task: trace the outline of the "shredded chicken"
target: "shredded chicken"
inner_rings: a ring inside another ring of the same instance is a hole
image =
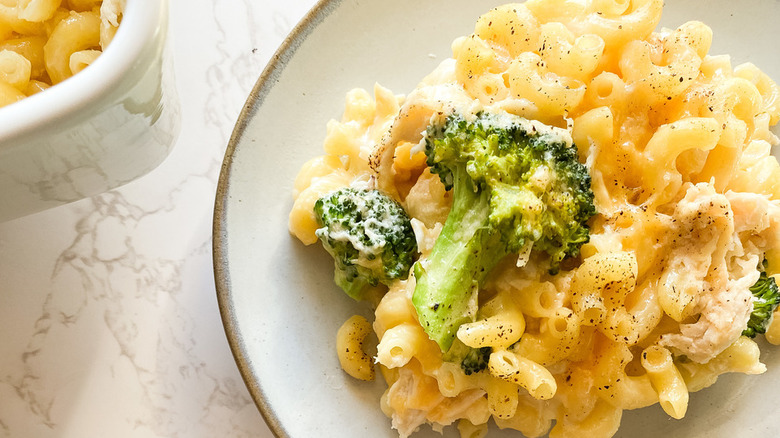
[[[730,192],[718,195],[709,184],[699,184],[689,188],[673,214],[674,234],[668,261],[662,280],[667,288],[686,288],[681,295],[693,297],[689,314],[680,315],[684,323],[680,325],[680,333],[664,335],[660,341],[661,345],[667,346],[697,362],[706,363],[738,339],[747,324],[752,308],[752,295],[748,289],[759,277],[758,264],[765,248],[777,245],[780,206],[761,195]],[[695,322],[685,323],[687,319],[695,319]]]

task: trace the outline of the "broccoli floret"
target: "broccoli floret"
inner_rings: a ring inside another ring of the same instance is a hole
[[[549,254],[550,274],[556,273],[563,258],[579,255],[580,246],[589,240],[588,219],[595,214],[590,176],[585,166],[578,162],[576,150],[551,128],[507,113],[498,114],[482,112],[468,118],[455,114],[446,117],[443,123],[432,123],[425,133],[425,150],[429,167],[452,192],[453,203],[447,219],[427,261],[415,263],[414,272],[417,282],[413,300],[420,322],[427,333],[445,351],[450,347],[459,326],[475,319],[478,289],[491,269],[508,254],[523,252],[529,248]]]
[[[763,264],[763,268],[759,278],[755,284],[749,288],[754,297],[753,305],[753,309],[749,319],[747,327],[742,333],[743,336],[753,338],[758,334],[764,334],[771,321],[774,310],[780,305],[780,291],[774,277],[769,277],[765,271],[766,267],[766,259]]]
[[[493,352],[491,347],[474,348],[470,347],[455,339],[450,349],[442,357],[444,361],[455,363],[459,363],[462,370],[467,375],[480,372],[487,369],[490,355]]]
[[[398,203],[388,196],[376,190],[360,190],[352,188],[344,188],[331,193],[317,200],[314,207],[314,212],[320,227],[316,232],[324,247],[334,257],[335,267],[334,280],[349,296],[357,300],[363,299],[367,286],[376,286],[380,283],[387,285],[394,279],[405,279],[418,254],[416,239],[408,215]]]
[[[492,351],[492,347],[483,347],[478,349],[471,349],[467,355],[462,360],[460,364],[461,368],[467,376],[484,370],[487,368],[490,355]]]

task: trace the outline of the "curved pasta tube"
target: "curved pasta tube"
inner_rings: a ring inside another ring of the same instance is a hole
[[[14,87],[0,80],[0,107],[6,106],[16,102],[26,97],[25,94],[20,91]]]
[[[510,428],[520,431],[524,436],[531,437],[538,437],[546,434],[551,428],[555,409],[550,402],[535,399],[527,395],[520,394],[517,406],[515,413],[509,418],[495,417],[494,419],[497,426],[502,429]]]
[[[642,38],[650,33],[657,25],[660,20],[663,4],[663,0],[631,0],[632,11],[613,17],[606,16],[595,11],[590,14],[585,27],[589,32],[599,34],[610,45],[621,45],[626,41]],[[627,9],[623,9],[626,0],[614,0],[615,4],[613,12],[622,9],[624,13]]]
[[[680,361],[677,365],[687,387],[690,392],[695,392],[710,386],[715,383],[720,375],[727,373],[760,374],[766,372],[766,366],[760,362],[760,350],[757,344],[751,339],[743,336],[739,338],[722,352],[705,364],[701,364],[688,360]]]
[[[623,15],[628,9],[632,2],[631,0],[592,0],[588,3],[588,7],[587,9],[588,13],[600,13],[608,17],[614,17]]]
[[[734,75],[748,80],[755,85],[761,95],[762,99],[761,104],[762,108],[762,112],[766,112],[770,117],[769,124],[774,125],[780,121],[780,89],[776,82],[752,63],[747,63],[737,66],[734,70]]]
[[[507,382],[513,383],[527,390],[530,395],[535,398],[541,400],[546,400],[553,397],[557,389],[557,384],[554,378],[548,369],[535,362],[506,350],[499,350],[491,353],[488,366],[491,375]]]
[[[315,231],[320,228],[313,210],[315,202],[328,193],[347,186],[351,183],[352,179],[350,175],[342,170],[340,170],[320,177],[312,179],[311,183],[307,188],[300,192],[296,199],[290,212],[288,225],[290,233],[306,245],[310,245],[318,241]]]
[[[409,362],[414,356],[418,355],[423,346],[423,344],[428,338],[420,325],[409,323],[404,323],[388,329],[382,336],[377,347],[377,362],[389,368],[394,368],[401,367]]]
[[[19,18],[32,22],[41,22],[50,19],[60,5],[62,0],[19,0],[17,6],[19,9]]]
[[[497,7],[482,15],[477,21],[474,34],[484,40],[489,41],[506,51],[509,57],[515,57],[522,53],[537,50],[540,33],[539,22],[524,4],[514,3]]]
[[[701,60],[693,49],[685,45],[680,45],[664,50],[672,59],[659,65],[653,62],[650,44],[644,41],[637,40],[629,43],[620,60],[620,69],[623,77],[627,84],[639,87],[646,93],[646,98],[654,102],[675,97],[682,93],[698,76]]]
[[[610,156],[615,138],[615,118],[609,106],[599,106],[575,118],[572,130],[572,138],[578,150],[580,161],[590,164],[591,185],[596,205],[600,205],[601,214],[609,215],[616,210],[618,204],[607,186],[604,173],[610,171],[600,166],[596,166],[597,161],[603,163],[599,158]],[[587,246],[583,246],[582,256],[587,257]],[[590,86],[586,92],[586,101],[589,92]],[[596,77],[591,83],[596,82]]]
[[[559,21],[565,24],[577,34],[595,34],[600,36],[605,42],[607,48],[616,52],[629,41],[647,37],[659,23],[663,6],[663,0],[601,0],[594,2],[584,2],[576,0],[529,0],[525,4],[537,18],[541,22]]]
[[[71,12],[69,16],[60,21],[52,32],[44,48],[44,57],[48,74],[54,85],[74,75],[69,66],[70,57],[73,53],[83,50],[99,48],[100,36],[100,18],[98,14],[93,12]]]
[[[487,423],[490,419],[491,415],[488,404],[487,398],[483,389],[475,389],[467,391],[456,398],[452,399],[453,404],[468,407],[462,410],[449,409],[449,413],[444,414],[450,416],[441,420],[433,419],[441,424],[447,424],[454,421],[456,416],[462,420],[477,426],[475,431],[482,430],[487,433]],[[471,438],[480,438],[480,435],[476,435]],[[447,409],[442,409],[443,412],[447,412]]]
[[[69,63],[69,68],[73,74],[77,74],[90,65],[100,56],[101,52],[97,50],[85,50],[83,51],[75,52],[70,56]]]
[[[599,253],[584,260],[573,277],[571,289],[573,310],[579,315],[584,325],[600,325],[607,317],[610,312],[614,313],[621,306],[624,299],[636,284],[637,263],[635,258],[632,254],[625,252],[616,252],[614,253]]]
[[[415,316],[416,314],[410,298],[410,294],[414,289],[414,278],[412,275],[408,280],[395,282],[391,284],[388,291],[382,298],[375,311],[374,331],[381,338],[388,329],[406,323],[413,324],[417,323]]]
[[[566,298],[566,294],[558,290],[552,282],[538,282],[517,281],[510,285],[514,293],[514,297],[523,314],[531,317],[540,318],[553,316],[558,308],[562,307]]]
[[[461,368],[459,363],[449,362],[442,362],[441,365],[433,374],[437,381],[439,390],[444,397],[454,397],[467,390],[478,388],[480,387],[480,379],[476,374],[466,375]]]
[[[521,54],[512,61],[507,71],[510,91],[514,97],[527,99],[535,105],[539,112],[537,116],[544,122],[555,121],[556,117],[561,117],[580,103],[585,93],[585,85],[580,81],[573,78],[557,75],[544,68],[539,55],[531,52],[526,52]]]
[[[771,144],[764,140],[755,140],[748,143],[739,159],[738,168],[728,183],[728,189],[735,191],[752,191],[770,196],[773,199],[780,199],[780,164],[771,154]]]
[[[564,359],[574,352],[575,346],[579,340],[580,330],[580,320],[569,308],[561,307],[552,316],[542,319],[539,333],[525,333],[513,351],[518,354],[542,365],[550,365]]]
[[[50,88],[50,85],[40,81],[35,80],[31,80],[28,85],[24,92],[28,96],[30,96]]]
[[[522,313],[517,308],[507,293],[501,293],[480,309],[481,315],[487,317],[470,323],[461,324],[457,332],[458,339],[466,345],[473,348],[480,348],[488,346],[500,349],[505,349],[519,340],[525,331],[525,320]]]
[[[457,427],[459,434],[461,438],[482,438],[486,436],[488,432],[488,427],[486,422],[479,423],[475,424],[470,421],[466,419],[462,419],[458,421]]]
[[[580,363],[569,367],[564,376],[558,380],[560,384],[556,393],[556,400],[560,402],[560,409],[565,410],[566,419],[575,422],[579,422],[585,419],[593,410],[595,406],[600,399],[593,387],[593,368],[587,364]]]
[[[28,60],[31,64],[30,79],[41,79],[45,72],[45,68],[43,52],[43,48],[46,42],[46,36],[27,36],[3,41],[0,37],[0,50],[8,50],[16,52]]]
[[[365,340],[371,331],[371,324],[363,317],[359,315],[354,315],[345,322],[338,330],[336,346],[339,361],[343,370],[352,377],[362,380],[373,380],[375,376],[372,358],[364,351],[363,346]]]
[[[633,345],[646,338],[660,321],[663,315],[663,310],[660,304],[657,289],[657,281],[648,279],[637,286],[630,296],[626,297],[623,306],[616,312],[610,314],[599,328],[604,333],[609,335],[614,339],[618,339]]]
[[[0,1],[0,36],[7,38],[14,33],[20,35],[43,35],[47,33],[42,23],[29,21],[24,19],[19,16],[19,9],[16,4],[10,6]]]
[[[31,64],[29,60],[23,56],[11,50],[0,50],[0,80],[8,84],[21,91],[25,89],[30,81],[31,73]]]
[[[612,253],[599,253],[586,259],[575,274],[572,283],[572,306],[581,319],[583,324],[596,326],[600,332],[614,340],[633,345],[648,335],[661,319],[663,312],[659,305],[655,286],[648,280],[637,287],[636,280],[638,269],[636,257],[631,252],[614,252]]]
[[[361,171],[367,171],[367,159],[361,156],[363,141],[362,135],[366,128],[357,123],[345,122],[341,122],[334,120],[330,120],[327,124],[326,128],[327,132],[324,142],[324,151],[328,154],[343,160],[345,169],[354,173]]]
[[[566,419],[559,420],[551,430],[549,436],[551,438],[580,437],[609,437],[614,435],[619,428],[623,409],[615,407],[604,401],[599,401],[594,408],[588,417],[581,421],[577,422],[566,421]]]
[[[590,156],[592,161],[597,157],[600,150],[606,147],[609,147],[614,139],[614,116],[609,106],[600,106],[586,112],[574,119],[572,131],[572,138],[580,153],[580,157],[584,160]]]
[[[377,102],[374,101],[368,91],[362,88],[354,88],[346,92],[344,112],[341,120],[344,122],[357,122],[364,126],[369,126],[376,117],[377,109]]]
[[[763,98],[758,88],[752,82],[744,78],[736,77],[724,80],[714,87],[710,105],[713,109],[713,117],[724,123],[735,123],[729,120],[729,116],[733,115],[741,124],[735,127],[724,126],[722,137],[729,136],[721,139],[720,143],[735,147],[741,147],[747,135],[748,130],[752,131],[755,118],[758,113],[762,111]],[[741,127],[741,132],[730,133],[733,129],[738,131]]]
[[[498,419],[508,419],[515,415],[518,403],[519,395],[519,388],[516,384],[500,378],[490,375],[487,380],[486,387],[489,413]]]
[[[605,46],[603,39],[597,35],[593,34],[581,35],[577,37],[561,23],[556,22],[542,24],[541,29],[540,56],[547,66],[548,70],[560,76],[569,77],[584,81],[597,69]]]
[[[673,198],[682,185],[682,178],[675,164],[676,158],[685,151],[696,149],[708,151],[716,146],[720,138],[722,129],[720,124],[713,118],[690,117],[660,126],[653,135],[645,148],[645,155],[648,160],[648,168],[653,170],[646,173],[644,183],[647,190],[650,194],[648,201],[656,205],[662,204]]]
[[[685,23],[671,33],[672,44],[677,45],[685,45],[693,49],[699,58],[704,59],[708,53],[712,43],[713,33],[711,28],[705,24],[699,21],[690,21]]]
[[[472,96],[478,99],[486,105],[506,98],[509,92],[502,73],[506,68],[506,62],[502,60],[491,46],[477,34],[472,34],[471,36],[458,39],[453,45],[453,55],[456,63],[455,72],[457,80],[463,84],[465,90]]]
[[[596,108],[601,107],[607,107],[612,114],[616,116],[620,113],[625,112],[628,101],[627,97],[629,94],[626,84],[621,77],[614,73],[610,72],[602,72],[590,80],[587,87],[585,95],[585,101],[588,105]]]
[[[680,419],[684,417],[687,410],[689,395],[686,385],[679,371],[673,362],[671,354],[668,349],[655,345],[647,348],[642,352],[641,359],[641,363],[647,373],[654,388],[658,394],[660,405],[667,414],[676,419]]]
[[[342,162],[338,157],[331,155],[324,155],[310,159],[304,164],[299,171],[293,184],[293,199],[297,199],[300,193],[311,185],[315,179],[326,176],[340,170],[344,170]]]
[[[637,376],[626,374],[626,368],[633,359],[633,355],[625,343],[612,341],[606,338],[601,338],[594,347],[593,356],[590,360],[595,361],[593,368],[593,384],[596,390],[596,394],[603,400],[615,406],[624,409],[637,409],[657,403],[659,399],[647,374]]]
[[[111,3],[116,3],[111,1],[93,0],[66,0],[69,7],[73,10],[81,12],[91,10],[102,4]]]
[[[506,74],[488,73],[484,73],[475,77],[471,80],[464,82],[467,90],[475,97],[485,104],[491,104],[498,101],[503,101],[508,97],[509,93],[506,83]]]
[[[606,13],[596,9],[599,3],[591,3],[591,8],[583,8],[582,12],[569,19],[562,17],[561,21],[565,22],[579,34],[598,34],[605,42],[607,47],[617,51],[629,41],[644,38],[651,33],[660,21],[663,4],[663,0],[635,0],[630,2],[632,7],[628,9],[626,0],[614,0]],[[581,3],[573,1],[567,3],[565,7],[572,3]],[[560,10],[555,14],[566,14]]]

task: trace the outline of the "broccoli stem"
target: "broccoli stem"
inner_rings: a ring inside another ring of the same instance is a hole
[[[508,253],[505,245],[501,243],[499,234],[489,225],[488,218],[490,208],[488,193],[475,188],[465,168],[460,167],[453,170],[453,203],[448,217],[425,265],[419,262],[414,265],[414,274],[417,282],[412,300],[418,314],[419,321],[430,338],[437,342],[442,351],[447,351],[452,344],[459,325],[474,321],[478,307],[478,290],[490,270]]]
[[[338,286],[350,297],[358,301],[365,298],[366,292],[366,288],[371,284],[362,276],[348,275],[346,271],[337,267],[334,272],[334,283]]]

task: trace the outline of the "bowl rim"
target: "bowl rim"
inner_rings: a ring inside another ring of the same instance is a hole
[[[111,97],[120,84],[124,81],[128,72],[142,64],[145,52],[164,30],[163,21],[166,16],[167,0],[127,0],[121,23],[112,42],[93,64],[79,73],[48,89],[0,109],[0,149],[17,140],[36,135],[41,129],[66,120],[83,117],[82,110],[96,108],[98,103]]]
[[[262,416],[274,436],[280,438],[290,437],[254,376],[250,365],[253,361],[247,356],[243,339],[237,330],[238,321],[230,298],[231,282],[230,269],[228,263],[228,248],[227,207],[230,195],[230,179],[234,152],[241,141],[248,123],[254,113],[254,109],[261,105],[275,84],[275,79],[284,70],[302,42],[335,8],[343,0],[318,0],[289,33],[275,52],[255,83],[240,113],[228,143],[224,156],[217,185],[212,226],[212,259],[218,306],[229,346],[242,378]]]

